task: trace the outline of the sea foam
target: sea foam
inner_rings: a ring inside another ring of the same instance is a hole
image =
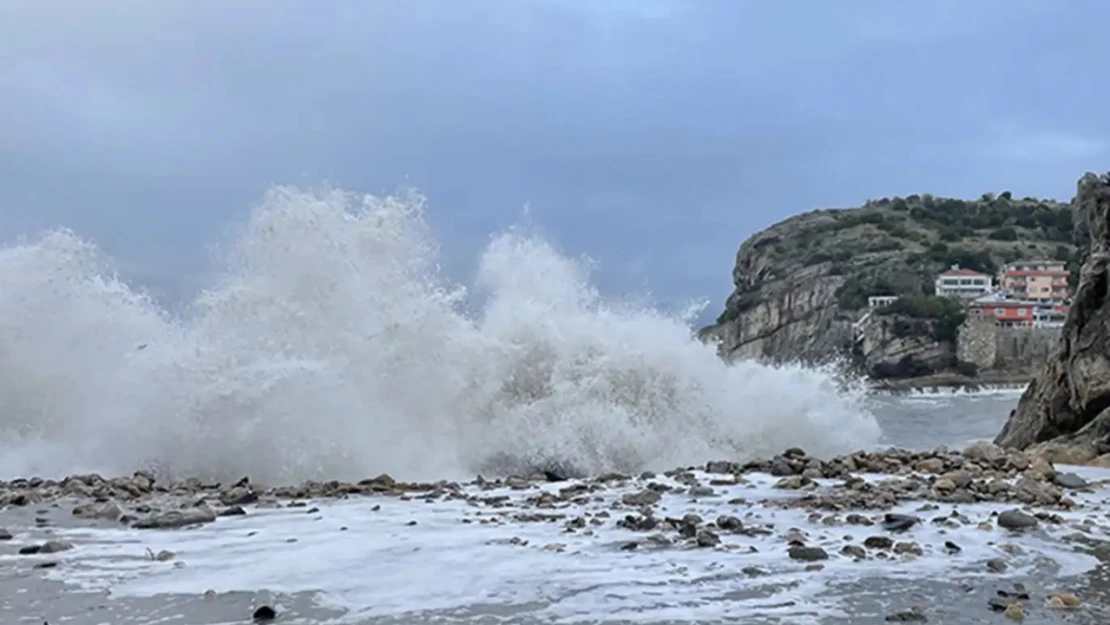
[[[475,284],[481,305],[467,313],[467,290],[440,275],[437,243],[424,218],[424,199],[416,194],[381,197],[281,187],[271,190],[218,260],[216,280],[177,315],[118,278],[97,246],[66,229],[0,247],[0,475],[58,475],[80,471],[122,473],[149,466],[172,476],[232,479],[245,475],[270,483],[309,479],[355,479],[382,472],[413,479],[505,472],[554,461],[584,473],[666,468],[716,457],[745,458],[799,445],[817,456],[868,446],[878,440],[878,426],[857,391],[848,390],[828,371],[740,362],[727,366],[711,347],[695,340],[687,319],[603,297],[591,284],[587,264],[562,255],[545,239],[512,229],[492,237],[481,257]]]

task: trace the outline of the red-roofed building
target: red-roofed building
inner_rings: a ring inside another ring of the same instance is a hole
[[[1033,300],[1046,303],[1063,303],[1069,295],[1068,280],[1070,274],[1064,262],[1052,260],[1032,260],[1030,261],[1019,261],[1008,264],[999,271],[999,282],[1003,291],[1012,297]]]
[[[969,316],[992,319],[1003,326],[1036,327],[1058,327],[1062,325],[1069,309],[1066,304],[1048,304],[1032,300],[1017,300],[995,295],[982,297],[969,303],[967,310]]]
[[[935,282],[935,295],[943,297],[956,297],[962,299],[974,299],[991,293],[994,288],[992,276],[983,273],[961,268],[957,265],[953,265],[950,269],[938,275]]]

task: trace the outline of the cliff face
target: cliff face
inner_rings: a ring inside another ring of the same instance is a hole
[[[859,325],[856,351],[865,369],[880,378],[893,378],[922,375],[949,368],[955,360],[955,344],[949,340],[937,340],[936,320],[919,319],[895,314],[870,314]]]
[[[854,327],[866,312],[869,295],[924,296],[931,293],[936,274],[954,264],[993,274],[1002,263],[1037,256],[1070,259],[1074,256],[1072,206],[1048,200],[1014,199],[1007,193],[968,201],[922,196],[877,200],[855,209],[819,210],[792,217],[750,237],[739,248],[732,276],[734,288],[717,322],[699,331],[701,339],[716,342],[724,358],[816,362],[851,355],[873,374],[918,361],[940,368],[955,366],[954,336],[937,336],[930,318],[925,325],[910,323],[920,334],[906,333],[906,319],[879,319]],[[895,336],[897,322],[902,332]]]
[[[1072,307],[1062,332],[1059,349],[1022,396],[1018,407],[996,439],[997,444],[1008,447],[1023,448],[1046,442],[1081,448],[1073,461],[1083,462],[1110,451],[1110,292],[1110,174],[1099,176],[1088,174],[1079,181],[1076,199],[1077,212],[1088,218],[1089,256],[1083,265]]]
[[[746,242],[738,254],[733,276],[736,289],[728,299],[725,312],[715,325],[703,330],[702,337],[719,341],[723,354],[731,358],[747,358],[789,360],[799,359],[809,361],[819,360],[850,344],[852,317],[841,313],[836,304],[838,291],[846,278],[835,271],[830,263],[819,263],[808,266],[782,262],[769,247],[779,245],[780,235],[768,231]],[[788,224],[785,231],[792,231]]]

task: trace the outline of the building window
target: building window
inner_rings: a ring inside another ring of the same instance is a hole
[[[1005,314],[1005,309],[1003,308],[995,308],[994,311],[995,316],[1004,316]]]

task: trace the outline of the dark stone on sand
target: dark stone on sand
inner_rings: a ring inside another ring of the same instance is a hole
[[[18,555],[52,554],[67,551],[73,548],[72,544],[60,541],[48,541],[39,545],[30,545],[22,547],[18,550]]]
[[[961,547],[952,541],[945,541],[944,546],[946,550],[953,553],[959,553],[962,549]]]
[[[708,473],[717,474],[730,474],[738,471],[740,467],[731,462],[718,460],[719,461],[709,461],[706,465],[705,471]]]
[[[780,455],[774,457],[771,462],[770,473],[772,476],[781,477],[790,476],[798,474],[799,472],[784,456]]]
[[[737,517],[729,515],[723,515],[717,518],[716,523],[717,527],[722,530],[736,532],[742,531],[744,527],[742,521]]]
[[[237,487],[221,494],[219,498],[220,502],[226,506],[245,505],[258,502],[258,495],[253,490],[243,487]]]
[[[622,497],[622,502],[627,505],[636,506],[646,506],[654,504],[660,501],[661,497],[659,493],[650,489],[646,489],[637,493],[631,493],[627,494]]]
[[[893,540],[888,537],[882,536],[872,536],[864,539],[864,546],[873,549],[878,549],[883,550],[893,548]]]
[[[1088,488],[1089,484],[1085,479],[1073,473],[1059,473],[1054,476],[1053,481],[1056,485],[1067,489],[1078,490]]]
[[[562,472],[548,469],[543,471],[544,478],[549,482],[558,482],[565,481],[569,478]]]
[[[721,543],[721,540],[717,534],[707,529],[699,529],[696,534],[696,542],[699,547],[710,547],[715,546]]]
[[[1005,561],[1000,558],[993,558],[986,561],[986,568],[992,572],[999,573],[1004,572],[1009,568]]]
[[[1012,509],[1003,512],[998,515],[996,522],[1000,527],[1011,530],[1020,530],[1030,528],[1035,526],[1039,523],[1036,518],[1017,509]]]
[[[260,622],[270,621],[276,618],[276,612],[272,607],[263,605],[257,608],[252,615],[253,621]]]
[[[826,551],[819,547],[811,547],[800,545],[793,545],[788,550],[788,554],[791,559],[800,561],[811,562],[828,559],[828,555]]]
[[[926,622],[927,618],[924,612],[921,608],[915,607],[910,609],[890,614],[885,617],[885,622]]]
[[[0,541],[5,541],[10,540],[14,537],[9,531],[3,528],[0,528]]]
[[[992,611],[1001,612],[1005,611],[1008,606],[1013,602],[998,597],[994,597],[988,600],[988,606]]]
[[[69,543],[61,541],[51,540],[53,541],[48,541],[41,546],[40,553],[47,554],[56,553],[73,549],[73,545]]]
[[[893,532],[899,532],[907,530],[921,520],[914,516],[891,513],[884,514],[884,519],[882,523],[882,527],[887,530]]]
[[[238,505],[236,505],[225,509],[218,512],[218,516],[222,517],[237,516],[247,515],[245,509]]]
[[[861,547],[857,545],[846,545],[840,549],[840,554],[857,559],[862,559],[866,558],[866,551]]]
[[[191,508],[180,510],[173,510],[161,513],[156,513],[135,522],[132,527],[139,529],[172,529],[212,522],[216,519],[216,514],[207,508]]]

